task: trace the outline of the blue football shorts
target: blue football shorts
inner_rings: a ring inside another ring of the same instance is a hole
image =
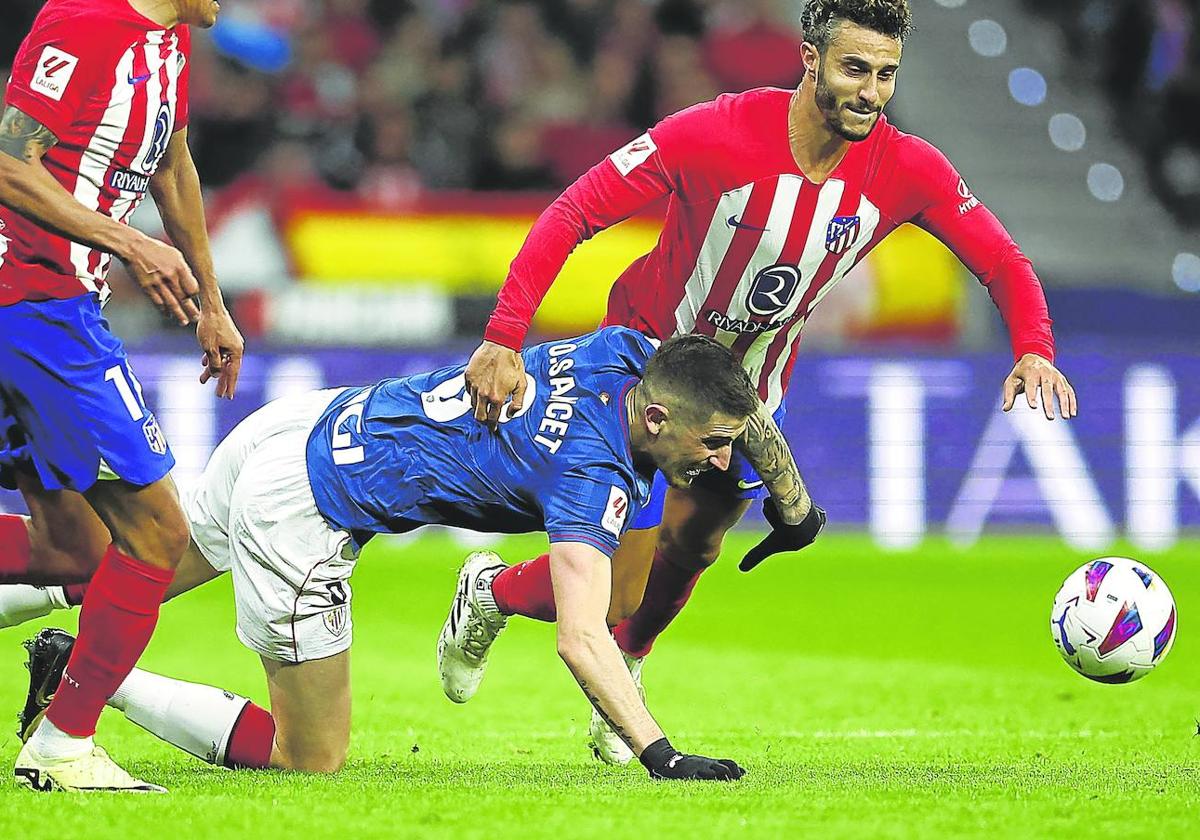
[[[94,293],[69,299],[18,303],[0,308],[0,427],[10,427],[0,446],[21,443],[20,457],[33,466],[46,489],[86,491],[100,478],[119,478],[138,486],[148,485],[167,475],[175,461],[155,417],[146,406],[120,340],[110,332]]]
[[[703,473],[693,481],[693,486],[736,499],[751,500],[766,498],[767,491],[761,479],[742,453],[735,447],[727,470],[710,470]],[[666,492],[669,486],[661,472],[655,472],[650,499],[634,518],[628,529],[638,530],[656,527],[661,524]],[[776,423],[781,428],[786,412],[785,407],[781,405],[772,416]]]

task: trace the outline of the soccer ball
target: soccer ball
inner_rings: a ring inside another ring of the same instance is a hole
[[[1164,581],[1144,564],[1123,557],[1106,557],[1087,562],[1068,577],[1056,596],[1051,614],[1050,627],[1054,643],[1067,664],[1087,678],[1104,683],[1126,683],[1139,679],[1160,663],[1171,649],[1177,624],[1176,607],[1172,596]]]

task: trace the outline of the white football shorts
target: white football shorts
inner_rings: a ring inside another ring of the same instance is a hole
[[[352,637],[350,577],[358,555],[348,532],[333,529],[318,512],[307,473],[306,445],[313,427],[331,401],[344,389],[331,389],[280,398],[257,410],[238,425],[215,450],[199,482],[185,495],[184,504],[194,541],[217,572],[231,572],[235,595],[238,637],[249,648],[270,659],[294,663],[330,657],[350,648]]]

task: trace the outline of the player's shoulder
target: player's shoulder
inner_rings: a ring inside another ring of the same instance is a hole
[[[921,136],[901,130],[882,117],[877,132],[879,138],[872,138],[876,144],[877,154],[883,166],[898,167],[904,171],[920,174],[943,175],[945,168],[950,166],[948,158],[936,145]]]
[[[137,14],[126,2],[118,3],[113,0],[48,0],[37,16],[24,45],[24,50],[44,50],[48,48],[59,52],[56,61],[90,60],[120,54],[143,32],[149,28],[148,21]]]

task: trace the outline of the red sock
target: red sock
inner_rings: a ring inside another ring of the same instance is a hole
[[[63,586],[65,599],[68,605],[73,606],[78,606],[83,603],[89,583],[80,583],[78,584],[71,584]]]
[[[234,769],[263,769],[269,767],[276,729],[276,725],[270,712],[248,701],[235,723],[230,734],[224,762],[225,766]]]
[[[145,648],[154,630],[162,601],[174,572],[155,567],[123,554],[114,546],[109,546],[88,588],[79,618],[79,633],[62,679],[46,715],[60,730],[79,737],[94,735],[96,723],[106,701],[125,679]]]
[[[649,653],[656,639],[677,615],[688,600],[702,572],[678,567],[666,559],[656,550],[653,562],[641,604],[636,612],[614,629],[614,636],[620,648],[630,656],[643,657]]]
[[[556,621],[556,606],[554,600],[548,553],[537,558],[508,568],[494,578],[492,590],[498,609],[506,615],[517,614],[548,622]]]
[[[27,575],[30,565],[31,555],[30,540],[25,518],[17,515],[0,515],[0,581],[16,583],[23,582],[22,576]]]

